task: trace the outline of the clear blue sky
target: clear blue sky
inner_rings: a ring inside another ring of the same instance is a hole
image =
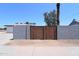
[[[11,24],[13,24],[17,22],[24,22],[28,21],[29,22],[33,22],[37,24],[38,25],[45,25],[43,14],[44,12],[48,12],[54,10],[52,9],[56,9],[56,4],[52,3],[47,4],[49,3],[46,4],[46,3],[41,4],[43,3],[39,4],[40,3],[33,4],[33,3],[17,4],[19,3],[15,4],[11,4],[13,3],[7,4],[9,3],[5,4],[1,4],[0,2],[0,27],[2,27],[2,25]],[[67,25],[74,19],[72,18],[79,19],[79,4],[61,4],[60,13],[60,25]]]

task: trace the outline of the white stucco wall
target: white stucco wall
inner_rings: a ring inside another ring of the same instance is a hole
[[[57,38],[60,39],[79,39],[79,26],[58,26],[57,32],[58,34]]]
[[[13,33],[13,27],[7,27],[6,31],[8,32],[6,33]]]

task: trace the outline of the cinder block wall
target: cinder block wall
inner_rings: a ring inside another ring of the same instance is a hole
[[[57,38],[60,39],[79,39],[79,26],[58,26],[57,31],[57,35],[58,33]]]
[[[7,27],[7,33],[13,33],[13,27]]]
[[[30,38],[29,33],[30,33],[29,30],[30,32],[29,28],[30,30],[29,26],[23,25],[14,25],[13,30],[13,39],[29,39]]]

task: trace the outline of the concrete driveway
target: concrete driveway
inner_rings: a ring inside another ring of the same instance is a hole
[[[79,42],[78,44],[79,40],[76,41],[74,40],[75,41],[69,40],[71,42],[66,41],[62,41],[58,40],[54,41],[55,40],[47,40],[49,41],[45,40],[41,41],[43,40],[11,40],[13,41],[9,41],[9,42],[5,44],[0,46],[0,56],[79,56]]]
[[[57,41],[53,40],[47,40],[49,41],[45,40],[47,41],[43,40],[44,41],[40,40],[32,40],[34,41],[30,40],[22,40],[24,41],[18,40],[11,40],[13,41],[9,40],[13,38],[13,35],[10,33],[2,33],[1,31],[0,36],[0,56],[79,56],[79,40],[73,40],[75,41],[69,40],[65,41],[61,40],[55,40]]]
[[[5,32],[0,32],[0,44],[3,44],[9,41],[9,40],[13,38],[13,34],[11,33],[7,33],[4,31]]]

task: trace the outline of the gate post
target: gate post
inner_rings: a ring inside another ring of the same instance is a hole
[[[56,41],[57,39],[57,25],[56,27]]]
[[[27,28],[26,33],[27,40],[28,38],[30,41],[30,25],[27,25],[26,28]]]

